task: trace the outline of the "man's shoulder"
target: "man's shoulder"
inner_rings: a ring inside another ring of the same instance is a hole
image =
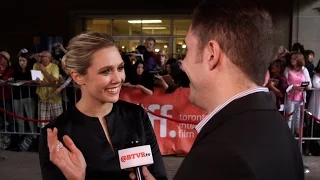
[[[36,70],[38,69],[38,63],[36,63],[33,65],[33,69]]]
[[[50,69],[58,69],[59,71],[59,69],[58,65],[54,64],[55,63],[50,63],[49,66]]]

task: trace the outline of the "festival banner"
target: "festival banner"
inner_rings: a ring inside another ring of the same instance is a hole
[[[123,87],[120,94],[120,99],[126,101],[134,103],[139,104],[150,111],[156,114],[175,119],[188,122],[199,122],[206,116],[206,112],[191,104],[189,100],[189,96],[190,88],[177,88],[174,93],[168,94],[165,93],[164,89],[160,88],[154,88],[154,95],[148,95],[142,92],[141,90],[132,88],[125,88]],[[165,119],[149,113],[149,117],[154,129],[158,142],[160,149],[162,155],[170,155],[175,154],[184,155],[188,153],[197,135],[197,131],[193,128],[196,126],[193,124],[179,123]]]

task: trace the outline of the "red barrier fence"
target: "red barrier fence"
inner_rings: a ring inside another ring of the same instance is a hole
[[[194,129],[195,125],[201,121],[206,115],[206,112],[193,105],[189,101],[189,88],[178,88],[174,93],[170,94],[165,94],[163,89],[155,88],[154,93],[152,96],[144,94],[140,90],[131,88],[122,88],[120,95],[120,99],[137,104],[139,104],[146,108],[149,114],[150,119],[155,131],[159,145],[161,153],[164,155],[177,154],[187,154],[189,151],[197,135],[197,131]]]
[[[197,131],[193,128],[206,116],[206,112],[193,105],[189,101],[189,96],[190,88],[178,88],[173,94],[166,94],[163,89],[155,88],[154,93],[152,96],[146,94],[137,89],[127,88],[123,87],[120,94],[120,99],[143,106],[146,112],[149,113],[149,117],[154,129],[159,144],[160,150],[163,155],[178,154],[187,154],[189,151],[197,135]],[[39,120],[22,117],[0,108],[0,111],[22,120],[33,122],[49,122],[52,120]],[[295,111],[283,116],[286,118],[290,117],[297,112]],[[306,111],[309,115],[317,121],[320,121],[317,117],[313,116],[310,112]]]

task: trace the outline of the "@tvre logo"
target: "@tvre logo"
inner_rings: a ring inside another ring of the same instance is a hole
[[[120,158],[121,162],[125,162],[132,159],[138,158],[142,158],[147,157],[152,155],[150,153],[140,152],[141,153],[137,153],[121,156]]]
[[[141,146],[125,149],[119,150],[118,152],[119,156],[119,160],[121,169],[126,169],[140,166],[153,164],[153,158],[150,145],[143,145],[145,146]]]

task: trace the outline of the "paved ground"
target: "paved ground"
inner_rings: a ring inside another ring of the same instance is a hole
[[[7,151],[3,151],[0,155],[1,156],[5,157],[5,160],[0,160],[0,180],[41,180],[40,167],[39,169],[38,155],[37,153],[13,152]],[[306,180],[320,180],[320,157],[314,157],[308,156],[310,157],[304,157],[305,164],[310,167],[311,171],[306,177]],[[166,156],[164,159],[169,178],[171,180],[176,171],[180,164],[183,159],[183,157]]]

